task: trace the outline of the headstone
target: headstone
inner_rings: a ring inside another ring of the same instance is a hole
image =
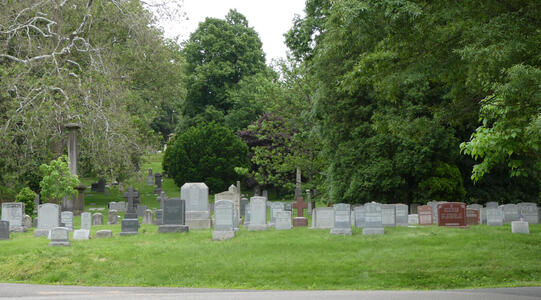
[[[32,226],[32,219],[29,215],[25,215],[23,221],[23,226],[26,228],[31,228]]]
[[[240,211],[241,217],[245,217],[245,210],[246,208],[249,204],[249,200],[246,198],[241,198],[240,207]]]
[[[244,225],[247,226],[250,224],[250,204],[249,204],[245,206],[245,216]]]
[[[145,205],[138,205],[137,208],[137,217],[142,217],[144,216],[144,212],[147,210],[147,206]]]
[[[73,240],[88,240],[91,238],[90,234],[90,230],[86,229],[77,229],[79,230],[74,230],[73,235]]]
[[[437,210],[438,204],[441,202],[435,201],[430,201],[426,204],[431,207],[432,207],[433,218],[433,224],[438,224],[438,208]]]
[[[0,222],[0,240],[7,240],[10,238],[9,221],[5,221],[3,220],[1,221]]]
[[[154,183],[154,179],[153,172],[152,168],[149,168],[148,170],[147,181],[147,185],[149,186],[153,186]]]
[[[482,205],[478,204],[471,204],[466,206],[467,210],[468,208],[472,209],[476,209],[478,210],[480,215],[479,224],[486,224],[486,213],[485,209]]]
[[[382,206],[377,203],[364,203],[365,215],[363,231],[363,235],[384,234],[384,229],[382,221]]]
[[[394,204],[395,208],[396,218],[396,225],[399,226],[407,226],[409,225],[408,212],[408,206],[404,204]]]
[[[491,208],[486,208],[487,224],[489,226],[502,226],[503,224],[504,217],[501,208],[495,207],[489,207]]]
[[[170,198],[163,202],[164,206],[163,211],[163,225],[159,225],[158,232],[160,233],[189,232],[189,226],[186,225],[186,204],[185,200],[177,198]]]
[[[432,207],[428,205],[423,205],[417,207],[419,225],[432,225],[433,223],[433,216],[434,216]]]
[[[480,223],[480,210],[471,208],[466,208],[466,225],[479,225]]]
[[[416,203],[411,203],[409,206],[409,213],[412,214],[416,214],[418,213],[417,209],[420,204]]]
[[[105,238],[112,237],[112,230],[98,230],[95,235],[97,239],[98,238]]]
[[[228,192],[233,193],[233,201],[235,210],[238,217],[240,220],[240,216],[241,204],[240,205],[241,198],[240,187],[240,183],[241,182],[237,181],[237,186],[233,185],[233,184],[228,188]]]
[[[271,221],[269,221],[273,224],[275,224],[275,217],[277,212],[284,211],[284,206],[282,202],[271,202],[270,215]]]
[[[488,208],[498,208],[499,206],[498,202],[487,202],[486,204],[485,202],[485,207]]]
[[[109,209],[112,210],[116,210],[118,212],[126,212],[126,202],[109,202]]]
[[[92,226],[92,218],[91,213],[87,212],[85,212],[81,214],[81,229],[85,229],[90,230]]]
[[[65,224],[64,225],[63,227],[66,227],[71,231],[75,230],[74,229],[73,222],[73,212],[67,211],[63,211],[65,212],[61,212],[61,223]]]
[[[334,210],[334,222],[333,227],[330,232],[331,234],[335,234],[352,235],[351,220],[351,211],[350,204],[338,203],[340,204],[334,204],[333,208]]]
[[[147,209],[144,211],[143,220],[142,224],[153,224],[153,214],[152,210]]]
[[[139,196],[139,193],[132,188],[134,187],[129,187],[128,191],[124,193],[124,198],[125,196],[128,200],[127,210],[124,219],[137,219],[137,212],[135,206],[135,198]]]
[[[134,218],[136,219],[123,219],[121,222],[121,230],[120,234],[121,236],[134,235],[138,234],[139,224],[138,219]]]
[[[215,202],[215,227],[212,236],[212,240],[224,240],[233,238],[235,236],[234,225],[234,218],[235,220],[234,211],[234,205],[233,201],[229,200],[219,200]]]
[[[334,209],[331,207],[319,207],[314,209],[312,219],[312,228],[317,229],[329,229],[333,228],[334,220]]]
[[[108,224],[113,225],[119,224],[118,223],[118,211],[114,210],[109,210],[108,215]]]
[[[34,211],[37,215],[37,211],[40,204],[40,195],[38,194],[37,193],[34,201],[35,206],[34,207]]]
[[[155,212],[156,217],[155,220],[155,225],[163,225],[163,209],[157,209]]]
[[[296,182],[295,195],[295,199],[297,199],[300,197],[302,197],[302,191],[301,187],[302,183],[301,170],[299,167],[297,167],[296,172]]]
[[[24,203],[20,202],[10,202],[8,203],[2,203],[2,208],[1,221],[9,221],[10,231],[13,232],[23,232],[27,230],[24,226],[25,207]]]
[[[191,229],[206,229],[211,227],[209,204],[209,190],[205,183],[185,183],[181,188],[181,199],[185,200],[186,216],[186,224]]]
[[[97,184],[97,187],[96,191],[101,193],[105,193],[106,190],[105,189],[106,182],[104,178],[100,178]]]
[[[37,228],[38,224],[38,218],[36,218],[38,217],[34,218],[32,222],[32,226],[33,228]]]
[[[408,224],[409,226],[418,225],[419,223],[419,219],[418,214],[409,214],[408,217]]]
[[[356,206],[354,209],[354,215],[355,219],[354,226],[357,228],[362,228],[364,224],[365,213],[364,206]]]
[[[292,224],[291,213],[290,211],[280,211],[276,213],[275,218],[275,229],[278,230],[288,230],[292,228]]]
[[[50,232],[53,228],[59,227],[60,223],[60,206],[56,204],[50,203],[41,204],[38,208],[38,222],[37,229],[34,230],[34,236],[48,236]]]
[[[304,209],[308,208],[307,207],[307,203],[306,205],[302,197],[298,197],[296,202],[291,206],[296,209],[297,209],[297,215],[298,216],[293,219],[293,226],[296,227],[300,227],[307,226],[308,224],[308,220],[303,215]]]
[[[438,204],[438,226],[455,227],[466,227],[466,204],[459,202],[447,202]]]
[[[70,246],[69,239],[69,232],[68,228],[62,227],[56,227],[51,229],[51,235],[50,233],[51,239],[51,243],[50,241],[49,246]]]
[[[520,218],[518,207],[516,204],[506,204],[501,206],[504,216],[504,223],[509,223],[513,221],[518,221]]]
[[[538,213],[539,211],[537,205],[534,203],[524,202],[517,204],[519,211],[519,212],[525,222],[527,222],[530,224],[538,224],[539,222],[539,217]]]
[[[103,225],[103,215],[100,213],[94,213],[92,216],[92,225]]]
[[[391,204],[384,204],[381,206],[382,210],[382,223],[384,227],[394,227],[396,224],[396,216],[395,205]]]
[[[529,234],[529,226],[528,222],[522,221],[512,221],[511,224],[512,229],[512,233]]]
[[[162,191],[162,174],[160,173],[156,173],[155,172],[154,177],[156,188],[154,190],[154,194],[160,194]]]
[[[250,198],[250,222],[247,230],[266,230],[267,226],[266,219],[267,221],[266,204],[266,198],[259,196],[255,196]]]
[[[262,192],[262,197],[263,197],[267,198],[267,202],[268,200],[268,192],[265,188]]]

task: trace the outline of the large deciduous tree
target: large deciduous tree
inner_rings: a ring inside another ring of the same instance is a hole
[[[224,118],[236,106],[235,102],[229,94],[235,89],[241,80],[265,71],[265,58],[262,48],[262,44],[258,35],[253,28],[249,26],[245,17],[235,10],[231,10],[224,20],[213,18],[207,18],[190,36],[189,40],[185,43],[183,51],[185,56],[187,69],[186,80],[187,93],[181,129],[185,129],[198,123],[211,121],[224,122]]]

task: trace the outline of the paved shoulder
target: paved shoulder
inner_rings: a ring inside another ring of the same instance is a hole
[[[234,299],[249,300],[284,299],[307,300],[321,300],[325,299],[340,300],[367,299],[420,300],[430,300],[434,299],[443,300],[468,299],[485,300],[528,300],[541,299],[541,287],[508,288],[492,289],[466,290],[420,291],[265,291],[243,290],[198,289],[180,288],[110,287],[61,286],[47,285],[9,284],[0,284],[0,298],[15,298],[20,300],[31,299],[105,299],[110,300],[125,299]]]

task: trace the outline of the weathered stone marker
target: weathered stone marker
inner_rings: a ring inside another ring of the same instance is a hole
[[[315,208],[313,213],[312,220],[312,227],[310,228],[317,229],[329,229],[333,228],[334,220],[334,209],[331,207],[317,207],[319,208]]]
[[[191,229],[207,229],[211,227],[209,203],[209,190],[205,183],[200,182],[198,183],[185,183],[181,188],[181,199],[185,200],[186,218],[186,224]]]
[[[381,204],[382,218],[382,225],[385,227],[394,227],[396,224],[396,216],[395,205],[391,204],[383,204],[382,206]]]
[[[137,219],[137,213],[135,209],[134,203],[135,197],[139,197],[139,193],[132,188],[134,187],[130,187],[127,192],[124,193],[124,196],[128,198],[128,204],[127,211],[125,215],[124,219]]]
[[[338,203],[340,204],[334,204],[333,208],[334,210],[334,222],[333,227],[329,233],[333,234],[352,235],[351,220],[351,211],[350,204]]]
[[[5,221],[3,220],[1,221],[0,222],[0,240],[7,240],[10,238],[9,221]]]
[[[103,215],[100,213],[94,213],[92,216],[92,225],[103,225]]]
[[[81,229],[83,229],[90,230],[92,226],[92,220],[91,213],[89,212],[85,212],[81,214]]]
[[[154,179],[156,187],[154,190],[154,194],[160,194],[162,191],[162,174],[160,173],[155,173],[154,175]]]
[[[384,229],[382,221],[382,216],[381,205],[377,203],[367,203],[363,206],[365,210],[365,217],[363,229],[363,235],[384,234]]]
[[[250,213],[248,230],[267,230],[266,218],[267,220],[266,205],[266,198],[259,196],[255,196],[250,198]]]
[[[295,227],[308,226],[308,220],[303,215],[304,209],[308,208],[307,207],[307,204],[303,201],[303,197],[298,197],[296,202],[294,203],[292,207],[297,209],[297,215],[298,216],[293,219],[293,226]]]
[[[489,207],[491,208],[486,208],[487,224],[489,226],[502,226],[503,224],[503,213],[501,209],[497,207]]]
[[[153,214],[152,210],[147,209],[144,211],[143,220],[142,224],[153,224]]]
[[[67,211],[63,211],[65,212],[61,212],[61,223],[63,223],[65,227],[72,231],[74,230],[73,223],[73,212]]]
[[[25,207],[24,203],[18,202],[11,202],[9,203],[2,203],[2,209],[1,220],[9,222],[10,230],[12,232],[24,232],[28,229],[24,225]]]
[[[468,208],[466,208],[466,224],[469,225],[479,225],[480,221],[480,210],[476,209]]]
[[[432,207],[428,205],[417,206],[419,225],[433,225],[433,214]]]
[[[108,224],[113,225],[119,224],[118,223],[118,211],[114,210],[109,210],[108,215]]]
[[[34,230],[34,237],[43,236],[48,236],[50,232],[53,228],[59,227],[60,223],[60,206],[56,204],[50,203],[41,204],[38,208],[38,222],[37,229]]]
[[[69,231],[67,228],[63,227],[56,227],[51,230],[51,235],[50,233],[51,239],[51,243],[50,241],[49,246],[70,246],[69,239]]]
[[[235,236],[234,223],[235,216],[234,215],[234,205],[233,201],[229,200],[219,200],[215,202],[214,213],[215,211],[215,229],[212,233],[212,240],[225,240],[233,238]]]
[[[292,228],[292,226],[291,211],[278,211],[280,212],[276,212],[275,219],[275,229],[278,230],[288,230]]]
[[[398,226],[408,226],[409,222],[408,221],[408,206],[404,204],[395,204],[395,208],[396,224]]]
[[[528,222],[522,221],[512,221],[511,224],[512,229],[512,233],[529,234],[529,226]]]

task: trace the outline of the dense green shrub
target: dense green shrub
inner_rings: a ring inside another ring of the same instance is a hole
[[[209,124],[190,128],[182,134],[174,138],[170,143],[165,153],[163,161],[163,167],[164,171],[169,177],[173,178],[176,184],[180,186],[187,182],[205,182],[212,192],[219,192],[225,190],[229,184],[230,184],[241,178],[235,171],[235,167],[249,168],[248,146],[236,136],[230,129],[214,123]]]
[[[16,198],[16,202],[21,202],[25,204],[25,212],[26,214],[31,216],[34,214],[36,194],[28,187],[24,187],[17,195]]]

